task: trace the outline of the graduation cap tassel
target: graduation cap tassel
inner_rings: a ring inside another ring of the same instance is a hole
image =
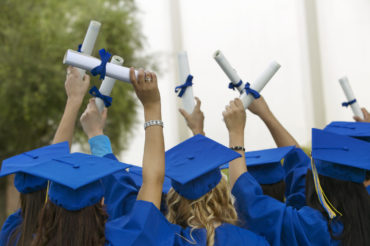
[[[324,208],[328,215],[329,215],[330,219],[334,219],[337,215],[338,213],[341,217],[343,215],[332,205],[322,189],[319,179],[316,167],[312,158],[311,162],[311,166],[314,180],[316,192],[318,196],[319,200],[321,204]]]
[[[45,206],[48,200],[48,196],[49,192],[50,181],[48,179],[46,190],[45,201],[44,206]]]

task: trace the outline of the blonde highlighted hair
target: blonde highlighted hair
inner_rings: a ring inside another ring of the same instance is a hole
[[[228,184],[224,177],[223,177],[218,185],[209,192],[196,200],[190,200],[185,198],[180,195],[172,188],[167,195],[168,214],[166,216],[169,222],[180,225],[184,228],[191,227],[191,232],[195,229],[205,228],[207,232],[207,246],[214,246],[215,231],[216,227],[223,223],[227,223],[236,225],[238,220],[236,211],[232,203],[231,193]],[[196,243],[190,232],[191,239],[195,245]]]

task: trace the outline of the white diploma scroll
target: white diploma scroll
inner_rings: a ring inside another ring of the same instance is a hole
[[[179,76],[179,79],[181,83],[185,83],[187,79],[190,74],[190,72],[187,54],[186,52],[179,52],[178,55]],[[186,88],[185,92],[182,96],[181,98],[182,98],[183,107],[186,112],[190,114],[192,113],[195,106],[192,86],[190,86]]]
[[[101,60],[97,58],[69,49],[66,53],[63,60],[63,64],[71,65],[72,66],[86,70],[90,71],[101,64]],[[115,64],[110,62],[106,64],[106,76],[118,80],[125,82],[131,82],[130,79],[130,72],[129,74],[130,69],[126,67]],[[135,71],[135,76],[137,76],[137,71]]]
[[[269,64],[269,65],[263,73],[255,80],[253,84],[251,84],[250,88],[260,93],[262,90],[275,74],[279,69],[281,65],[274,61]],[[247,109],[253,101],[254,97],[250,94],[247,95],[245,91],[240,97],[243,103],[245,109]]]
[[[234,85],[237,85],[241,79],[234,68],[233,68],[220,50],[217,50],[214,54],[213,56],[216,61],[227,76]],[[241,85],[236,88],[240,91],[238,92],[242,92],[244,89],[245,84],[243,82]]]
[[[341,78],[340,77],[339,82],[343,90],[348,102],[349,102],[355,99],[355,97],[349,82],[348,78],[345,76]],[[359,117],[362,119],[364,118],[358,102],[356,100],[356,102],[350,105],[354,115]]]
[[[101,23],[93,20],[91,20],[83,42],[81,46],[81,52],[88,55],[91,55],[101,26]],[[79,69],[79,71],[82,78],[85,74],[85,70]]]
[[[114,86],[116,79],[109,77],[106,76],[101,85],[99,89],[99,92],[104,95],[109,97]],[[100,113],[102,112],[105,106],[104,101],[101,99],[97,97],[95,100],[97,106]],[[124,60],[120,57],[115,55],[115,56],[112,57],[111,62],[112,64],[121,65],[122,65]]]

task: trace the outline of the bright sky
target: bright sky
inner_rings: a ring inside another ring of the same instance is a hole
[[[222,110],[237,93],[227,89],[228,79],[212,58],[213,53],[218,49],[222,51],[232,65],[243,79],[252,82],[263,71],[270,61],[275,60],[283,66],[265,88],[262,93],[274,114],[298,141],[302,145],[309,145],[312,122],[312,99],[307,91],[310,85],[307,51],[305,40],[307,34],[303,7],[304,0],[236,0],[232,1],[210,0],[180,0],[181,22],[183,48],[188,52],[191,73],[194,77],[193,93],[202,100],[202,109],[205,115],[205,131],[208,137],[227,145],[228,139],[226,128],[222,120]],[[360,105],[370,109],[369,85],[370,70],[370,1],[326,0],[317,2],[319,30],[318,34],[320,47],[325,101],[326,123],[336,120],[352,120],[352,111],[340,106],[345,99],[344,94],[338,82],[338,78],[347,75]],[[161,94],[166,150],[180,142],[178,117],[181,117],[177,111],[179,101],[174,92],[174,88],[178,81],[176,73],[177,60],[173,51],[170,12],[170,0],[162,0],[150,1],[138,0],[143,31],[147,38],[147,52],[155,55],[162,70],[159,79]],[[246,144],[247,151],[275,147],[272,138],[261,120],[247,111]],[[130,148],[121,155],[121,161],[141,165],[144,141],[143,114],[139,110],[138,115],[139,122],[132,137]]]

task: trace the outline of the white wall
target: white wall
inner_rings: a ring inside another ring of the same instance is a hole
[[[353,90],[361,106],[366,107],[370,109],[370,14],[370,1],[366,0],[328,0],[324,1],[319,1],[318,10],[318,14],[320,26],[320,38],[322,57],[324,88],[326,97],[325,104],[327,112],[327,122],[335,120],[352,120],[352,113],[350,109],[345,109],[340,106],[342,102],[346,100],[343,92],[339,85],[338,78],[347,75]]]
[[[222,120],[222,112],[226,104],[238,94],[227,88],[228,80],[211,56],[217,48],[222,51],[244,80],[252,82],[271,60],[276,60],[283,66],[262,93],[275,115],[302,145],[310,144],[311,113],[308,106],[311,99],[308,95],[307,60],[303,38],[305,29],[300,7],[303,0],[237,0],[233,1],[213,0],[182,0],[180,5],[184,48],[188,53],[191,72],[194,76],[194,94],[202,99],[202,109],[206,115],[205,126],[206,135],[226,145],[228,141],[226,128]],[[370,49],[370,8],[370,2],[365,0],[330,0],[318,2],[319,41],[322,60],[326,116],[326,121],[339,120],[351,120],[351,113],[349,109],[344,109],[339,105],[345,100],[337,79],[346,73],[361,105],[370,105],[370,99],[367,95],[370,87],[366,79],[370,77]],[[178,125],[177,98],[173,91],[176,83],[175,72],[176,63],[173,59],[170,19],[169,0],[144,1],[138,0],[144,32],[148,39],[147,52],[158,54],[163,73],[159,76],[162,101],[163,118],[165,125],[166,150],[178,143],[179,133]],[[251,150],[274,147],[274,142],[262,122],[254,115],[247,113],[246,147]],[[122,161],[141,165],[144,139],[142,112],[137,115],[141,121],[138,125],[130,149],[121,155]]]

